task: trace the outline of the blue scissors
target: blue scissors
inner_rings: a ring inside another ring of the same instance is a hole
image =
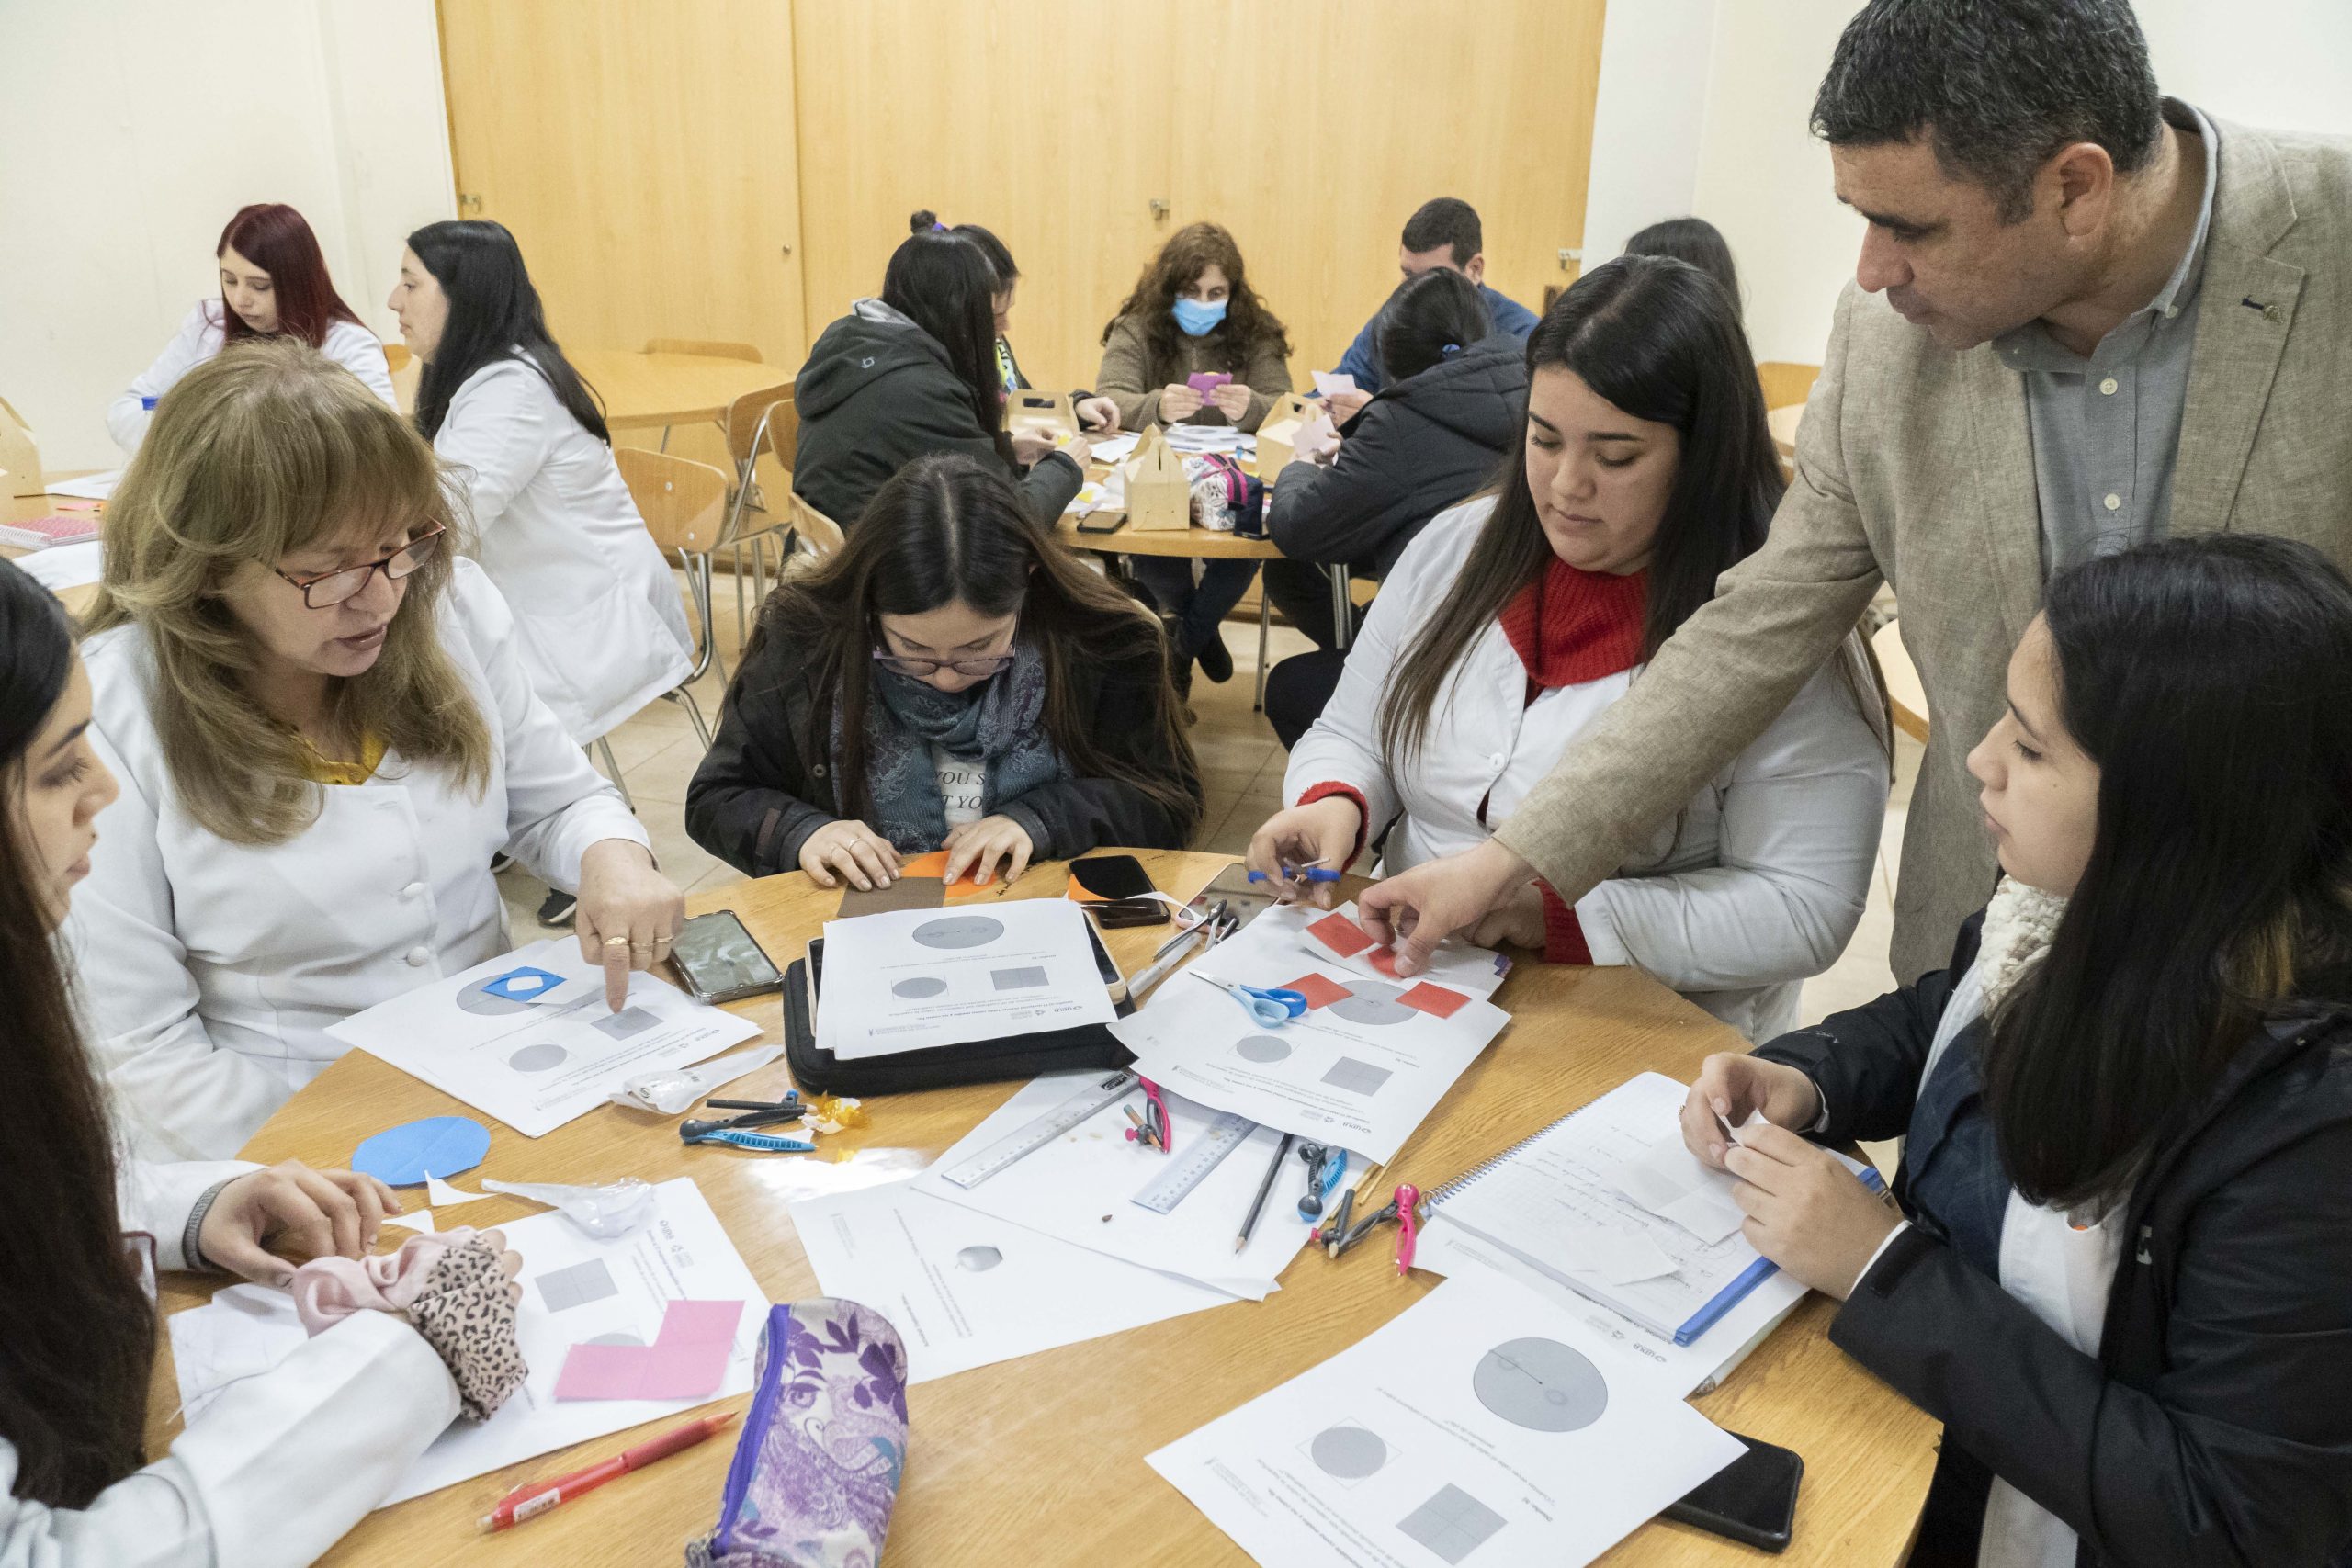
[[[1202,980],[1226,991],[1243,1006],[1259,1026],[1271,1028],[1281,1026],[1307,1013],[1308,1001],[1301,992],[1291,989],[1258,987],[1218,980],[1196,971],[1187,971]]]

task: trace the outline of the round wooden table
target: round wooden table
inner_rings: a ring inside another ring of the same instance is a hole
[[[720,356],[602,349],[566,350],[568,359],[605,401],[607,424],[616,429],[663,427],[719,420],[737,397],[792,379],[775,366]]]
[[[924,1383],[910,1391],[911,1431],[907,1474],[888,1539],[890,1568],[1022,1562],[1025,1568],[1237,1565],[1248,1558],[1146,1465],[1144,1456],[1327,1359],[1385,1323],[1438,1282],[1427,1273],[1397,1278],[1386,1247],[1364,1246],[1337,1262],[1305,1251],[1274,1294]],[[786,1302],[819,1292],[786,1206],[797,1197],[890,1180],[922,1169],[1012,1092],[1002,1084],[870,1099],[870,1126],[824,1139],[820,1154],[797,1157],[680,1145],[673,1119],[603,1107],[536,1141],[498,1125],[479,1175],[512,1180],[577,1181],[692,1176],[771,1299]],[[1515,1018],[1390,1163],[1384,1179],[1430,1186],[1451,1178],[1644,1069],[1689,1078],[1707,1053],[1738,1045],[1736,1034],[1639,971],[1521,964],[1496,998]],[[1724,1427],[1796,1449],[1807,1461],[1790,1562],[1893,1568],[1906,1553],[1934,1462],[1937,1424],[1837,1350],[1825,1337],[1834,1304],[1815,1297],[1698,1407]],[[506,1534],[481,1536],[474,1522],[515,1484],[583,1465],[674,1424],[674,1417],[485,1475],[370,1515],[322,1562],[416,1568],[559,1562],[576,1568],[676,1562],[684,1540],[711,1529],[734,1441],[713,1441]],[[243,1151],[249,1158],[345,1166],[364,1135],[418,1116],[469,1113],[467,1106],[356,1050],[289,1100]],[[798,957],[840,900],[795,873],[694,897],[694,911],[731,908],[780,965]],[[1649,1523],[1600,1561],[1611,1565],[1746,1564],[1751,1550],[1671,1523]],[[1158,886],[1188,897],[1230,862],[1223,856],[1142,852]],[[166,1346],[151,1399],[150,1451],[162,1453],[178,1401]],[[1113,954],[1132,974],[1168,933],[1152,927],[1105,932]],[[467,1222],[489,1226],[543,1211],[504,1196],[468,1207]],[[789,1083],[782,1063],[729,1087],[737,1097],[771,1099]],[[1012,893],[1055,897],[1067,886],[1062,864],[1034,867]],[[203,1300],[214,1283],[173,1275],[163,1290],[166,1312]],[[732,1006],[778,1037],[780,1004],[773,995]]]
[[[1930,735],[1927,703],[1918,672],[1900,636],[1900,619],[1884,624],[1870,639],[1883,678],[1894,722],[1904,732],[1925,744]]]

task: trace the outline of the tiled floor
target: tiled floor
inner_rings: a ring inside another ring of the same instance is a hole
[[[1190,702],[1198,721],[1191,732],[1205,784],[1205,808],[1195,848],[1239,855],[1259,824],[1279,808],[1285,755],[1262,716],[1251,711],[1258,653],[1256,625],[1229,621],[1223,630],[1236,667],[1232,680],[1216,685],[1197,675]],[[630,720],[610,736],[613,751],[664,871],[689,892],[741,880],[738,873],[705,852],[686,836],[682,818],[686,786],[703,752],[686,713],[675,704],[661,701]],[[1898,776],[1887,819],[1880,868],[1857,934],[1840,962],[1805,987],[1804,1014],[1805,1022],[1874,998],[1893,987],[1887,963],[1894,878],[1905,807],[1922,749],[1905,737],[1897,753]],[[500,879],[516,939],[529,940],[546,887],[517,865]],[[720,652],[731,671],[737,651],[731,585],[723,577],[718,583]],[[1303,634],[1278,625],[1272,629],[1269,658],[1275,662],[1310,647]],[[693,688],[706,716],[715,727],[723,682],[714,669]]]

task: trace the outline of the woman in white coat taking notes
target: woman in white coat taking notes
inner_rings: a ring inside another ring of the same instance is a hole
[[[1249,847],[1252,868],[1346,863],[1375,841],[1387,872],[1483,842],[1712,592],[1716,576],[1760,546],[1783,485],[1737,309],[1711,279],[1680,261],[1624,256],[1586,275],[1546,314],[1528,341],[1527,429],[1508,457],[1496,491],[1437,515],[1394,565],[1322,716],[1292,752],[1283,786],[1290,807],[1263,825]],[[1680,810],[1640,859],[1569,906],[1537,881],[1475,932],[1479,942],[1512,942],[1558,962],[1638,965],[1758,1041],[1794,1027],[1800,981],[1834,963],[1855,930],[1875,865],[1889,774],[1886,728],[1870,674],[1840,655],[1779,715],[1754,715],[1760,737]]]
[[[548,334],[538,298],[512,234],[495,222],[453,220],[412,232],[390,302],[408,344],[423,362],[414,423],[463,482],[471,506],[476,556],[510,604],[523,634],[524,660],[537,688],[577,742],[587,745],[683,680],[691,667],[691,637],[679,589],[625,486],[611,450],[609,431],[591,391]]]
[[[216,1158],[235,1151],[268,1114],[345,1048],[325,1031],[348,1015],[505,951],[503,908],[488,864],[502,844],[556,886],[577,889],[582,952],[605,966],[616,1006],[628,970],[662,961],[683,917],[680,893],[654,868],[645,832],[533,691],[503,601],[479,568],[456,551],[463,530],[441,467],[413,428],[308,348],[279,343],[239,346],[195,370],[168,396],[110,508],[105,572],[85,651],[96,697],[95,743],[124,790],[73,916],[73,937],[85,976],[93,1049],[141,1155]]]
[[[197,302],[163,354],[107,409],[108,430],[125,454],[136,454],[155,404],[191,367],[218,354],[226,344],[256,336],[288,335],[319,349],[358,378],[389,405],[398,406],[383,345],[335,291],[315,235],[299,211],[283,204],[254,204],[240,209],[223,231],[216,249],[221,295]]]
[[[370,1178],[284,1163],[117,1164],[102,1093],[80,1039],[55,931],[82,877],[116,784],[90,738],[91,697],[62,607],[14,565],[0,561],[0,1055],[10,1082],[11,1134],[1,1140],[0,1277],[0,1568],[292,1568],[311,1562],[383,1499],[419,1454],[461,1411],[494,1409],[523,1372],[513,1328],[514,1260],[495,1233],[415,1238],[401,1253],[399,1287],[365,1302],[345,1293],[330,1314],[311,1293],[367,1253],[399,1201]],[[315,1335],[273,1369],[226,1386],[152,1462],[143,1447],[158,1321],[152,1269],[212,1269],[294,1289]]]

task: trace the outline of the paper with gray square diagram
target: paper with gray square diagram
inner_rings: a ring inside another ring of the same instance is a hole
[[[817,1044],[844,1060],[974,1043],[1112,1021],[1116,1014],[1094,956],[1085,914],[1075,903],[1054,899],[978,899],[933,909],[895,910],[828,922],[816,1028]]]
[[[1499,1275],[1443,1284],[1356,1345],[1148,1457],[1148,1462],[1257,1562],[1270,1568],[1359,1568],[1367,1563],[1485,1568],[1574,1568],[1593,1559],[1745,1450],[1571,1313]]]

